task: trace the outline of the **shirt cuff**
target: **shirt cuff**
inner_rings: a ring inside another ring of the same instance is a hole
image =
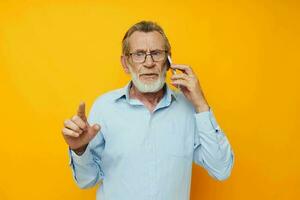
[[[196,125],[198,132],[211,133],[218,133],[220,132],[220,128],[214,116],[214,114],[211,108],[209,108],[209,111],[199,112],[201,113],[195,113]]]
[[[93,162],[93,157],[91,153],[90,154],[88,147],[82,155],[77,155],[74,151],[69,148],[69,152],[70,160],[69,164],[71,165],[75,163],[75,164],[80,165],[85,165],[90,163]]]

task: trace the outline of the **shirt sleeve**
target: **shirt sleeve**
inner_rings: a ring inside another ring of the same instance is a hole
[[[195,126],[196,124],[195,132],[194,155],[194,162],[199,165],[205,168],[211,176],[218,180],[225,180],[230,176],[234,161],[234,154],[229,142],[226,136],[218,124],[214,116],[212,109],[210,107],[209,111],[195,113]]]
[[[93,139],[89,143],[86,150],[82,155],[78,155],[73,151],[69,147],[69,157],[70,159],[69,164],[71,168],[75,182],[81,188],[88,188],[93,186],[100,182],[104,178],[104,174],[101,168],[102,163],[101,160],[101,155],[104,149],[105,141],[103,135],[103,129],[104,125],[102,121],[98,111],[97,104],[94,104],[91,109],[88,119],[89,124],[92,125],[96,123],[100,124],[101,129]]]

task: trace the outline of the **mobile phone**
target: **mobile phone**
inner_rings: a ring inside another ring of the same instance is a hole
[[[170,55],[168,55],[167,58],[167,64],[168,68],[166,69],[169,69],[172,63],[172,61]],[[171,68],[173,76],[174,75],[176,75],[176,69]],[[180,90],[180,86],[178,84],[177,88]]]
[[[170,55],[168,55],[167,58],[167,63],[168,69],[169,69],[172,63],[172,61]],[[170,69],[172,70],[172,74],[175,75],[176,73],[176,69]]]

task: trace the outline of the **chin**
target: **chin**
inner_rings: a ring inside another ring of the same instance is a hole
[[[143,81],[142,81],[139,79],[138,81],[134,81],[134,83],[137,89],[142,93],[151,93],[158,92],[162,87],[163,89],[163,86],[165,82],[166,81],[158,80],[160,79],[152,81],[147,83]]]
[[[143,80],[139,79],[139,82],[146,85],[151,85],[155,84],[158,80],[150,80],[152,81],[147,80]]]

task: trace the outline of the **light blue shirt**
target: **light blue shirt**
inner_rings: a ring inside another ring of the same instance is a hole
[[[212,110],[196,113],[192,105],[181,92],[174,92],[165,84],[165,94],[152,113],[138,100],[129,98],[129,89],[132,83],[130,82],[123,88],[109,92],[97,98],[90,111],[87,121],[92,125],[97,123],[101,126],[101,130],[89,144],[84,154],[79,156],[70,150],[70,165],[76,182],[80,188],[88,188],[100,183],[97,192],[97,200],[189,200],[190,192],[192,166],[193,162],[205,168],[211,176],[218,180],[223,180],[229,177],[233,166],[234,155],[228,140],[215,119]]]

